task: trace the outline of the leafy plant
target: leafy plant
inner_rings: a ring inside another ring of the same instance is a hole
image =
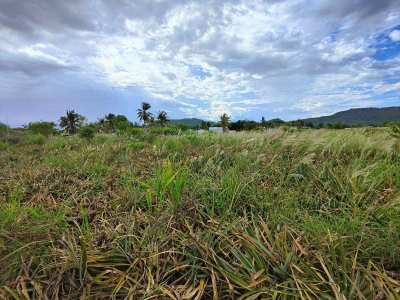
[[[147,204],[149,208],[154,205],[158,208],[162,207],[163,205],[168,204],[168,207],[174,211],[175,211],[181,207],[183,199],[183,193],[187,180],[187,175],[186,170],[182,168],[174,169],[170,161],[166,161],[162,166],[156,169],[154,178],[144,185],[147,190],[146,198],[147,200]]]

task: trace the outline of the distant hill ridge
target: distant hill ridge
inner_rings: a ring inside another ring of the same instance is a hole
[[[310,122],[315,125],[322,124],[333,124],[340,123],[348,125],[380,125],[385,122],[396,121],[400,121],[400,107],[386,107],[384,108],[356,108],[343,111],[327,116],[303,119],[306,122]]]
[[[185,125],[192,128],[195,127],[200,126],[204,120],[196,118],[184,118],[182,119],[175,119],[169,120],[169,123],[172,124],[176,125],[178,124]]]
[[[385,122],[396,121],[400,121],[400,107],[386,107],[384,108],[355,108],[343,111],[341,111],[331,115],[312,118],[302,119],[304,121],[313,123],[314,125],[325,124],[334,124],[341,123],[347,125],[381,125]],[[204,122],[208,122],[202,119],[194,118],[184,118],[182,119],[173,119],[169,121],[172,124],[182,124],[192,128],[200,126]],[[215,122],[211,122],[214,126]]]

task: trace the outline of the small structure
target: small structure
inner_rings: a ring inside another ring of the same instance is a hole
[[[209,131],[206,130],[204,129],[197,129],[197,133],[199,134],[203,134]]]
[[[223,127],[209,127],[209,130],[210,132],[223,133]]]

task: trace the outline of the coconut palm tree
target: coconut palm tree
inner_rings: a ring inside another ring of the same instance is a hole
[[[220,121],[221,127],[222,127],[224,132],[227,132],[228,131],[228,127],[230,122],[230,118],[225,112],[224,114],[220,116]]]
[[[168,121],[167,114],[168,113],[164,111],[160,111],[158,114],[157,119],[161,126],[164,127],[166,122]]]
[[[151,105],[150,104],[146,102],[142,102],[141,107],[141,108],[137,110],[137,115],[140,120],[143,121],[144,126],[147,126],[152,120],[152,114],[149,112],[148,111],[151,107]]]
[[[81,115],[72,110],[66,112],[66,115],[61,117],[60,120],[60,127],[64,129],[68,134],[73,134],[77,133],[77,130],[83,125],[85,118]]]

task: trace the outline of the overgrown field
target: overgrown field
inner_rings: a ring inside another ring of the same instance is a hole
[[[101,298],[132,299],[400,299],[400,146],[383,127],[345,130],[301,130],[290,132],[277,130],[266,133],[204,134],[188,133],[173,135],[136,131],[129,136],[97,135],[92,141],[76,137],[24,135],[0,143],[0,299],[97,299]]]

